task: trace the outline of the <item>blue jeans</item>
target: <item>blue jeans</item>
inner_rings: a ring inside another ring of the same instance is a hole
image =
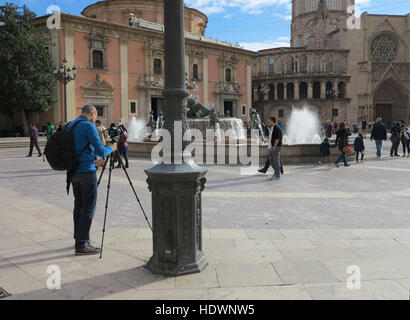
[[[128,167],[128,159],[127,154],[128,150],[128,146],[127,146],[120,148],[119,152],[120,156],[123,156],[125,160],[125,166]],[[118,161],[118,166],[120,166],[120,161]]]
[[[380,157],[381,157],[381,156],[382,140],[375,140],[377,151],[377,156]]]
[[[89,234],[96,207],[97,195],[97,180],[96,171],[93,172],[75,173],[72,179],[73,191],[75,199],[73,215],[74,225],[74,237],[76,241],[76,247],[80,247],[90,240]]]
[[[341,161],[343,160],[345,166],[346,164],[347,166],[346,155],[343,151],[342,153],[336,161],[336,165],[337,164]]]

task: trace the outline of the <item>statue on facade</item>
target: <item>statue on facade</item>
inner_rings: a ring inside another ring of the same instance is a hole
[[[194,99],[190,98],[187,101],[187,117],[193,119],[198,119],[206,117],[210,115],[211,114],[211,110],[210,110],[201,104],[196,102]]]
[[[227,110],[226,113],[226,118],[231,118],[231,115],[229,110]]]
[[[149,129],[150,127],[150,134],[151,134],[155,131],[156,123],[154,118],[153,111],[150,111],[150,114],[148,122],[146,125]]]

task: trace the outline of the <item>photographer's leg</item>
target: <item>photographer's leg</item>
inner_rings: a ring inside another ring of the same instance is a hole
[[[90,237],[89,234],[92,222],[95,212],[97,197],[97,181],[96,172],[89,172],[85,173],[81,173],[81,188],[82,204],[80,213],[79,220],[77,235],[77,240],[80,245],[84,245],[90,241]]]
[[[81,190],[81,184],[77,182],[75,177],[74,175],[72,183],[74,198],[73,220],[74,224],[74,238],[76,241],[76,248],[78,245],[77,241],[78,237],[78,228],[80,219],[82,204],[83,202]]]

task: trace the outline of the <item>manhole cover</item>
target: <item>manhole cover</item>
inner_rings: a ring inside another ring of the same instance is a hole
[[[1,287],[0,288],[0,298],[4,298],[9,296],[12,294],[9,294],[6,290]]]

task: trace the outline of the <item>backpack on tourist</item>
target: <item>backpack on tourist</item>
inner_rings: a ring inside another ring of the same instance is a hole
[[[80,156],[88,147],[88,145],[77,155],[75,151],[73,131],[78,124],[86,120],[80,120],[71,127],[66,126],[61,129],[51,136],[46,145],[44,152],[46,158],[53,170],[62,171],[69,171],[74,169],[77,164],[77,160]]]

